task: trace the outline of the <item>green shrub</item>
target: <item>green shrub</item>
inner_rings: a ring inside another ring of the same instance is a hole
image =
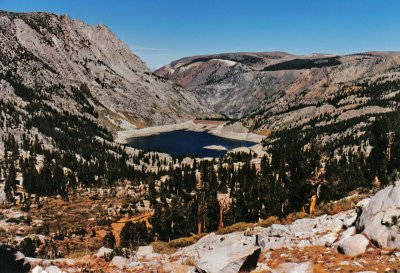
[[[154,252],[162,254],[168,254],[168,255],[172,254],[176,252],[176,248],[171,247],[167,242],[161,241],[151,242],[151,246],[153,246]]]
[[[178,238],[174,240],[173,240],[168,243],[170,247],[175,248],[185,247],[193,244],[197,242],[202,236],[193,235],[195,236],[187,237]]]
[[[177,249],[181,247],[185,247],[196,243],[199,239],[203,237],[205,234],[201,234],[203,235],[195,235],[190,237],[186,237],[178,238],[169,242],[160,241],[154,242],[151,243],[155,252],[157,253],[166,254],[170,254],[175,253]]]
[[[8,223],[12,223],[19,224],[20,222],[20,220],[16,218],[12,217],[10,218],[9,218],[5,221]]]

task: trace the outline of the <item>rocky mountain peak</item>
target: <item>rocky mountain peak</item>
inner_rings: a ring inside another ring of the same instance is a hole
[[[113,130],[132,128],[138,126],[171,123],[190,119],[199,113],[209,111],[199,103],[195,95],[181,88],[172,82],[152,74],[141,59],[133,53],[125,43],[119,39],[104,25],[91,26],[79,20],[72,19],[68,16],[41,12],[25,13],[15,13],[0,11],[0,18],[0,56],[1,66],[0,73],[2,80],[1,89],[15,93],[16,83],[30,89],[36,90],[58,86],[58,92],[50,94],[52,105],[60,104],[60,108],[67,109],[73,113],[86,114],[77,108],[76,103],[72,97],[71,88],[76,88],[84,84],[88,91],[86,95],[90,103],[99,114],[99,122]],[[6,96],[2,99],[8,100]]]

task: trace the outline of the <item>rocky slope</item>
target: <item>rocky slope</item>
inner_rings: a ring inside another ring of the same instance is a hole
[[[204,102],[223,114],[236,117],[240,116],[250,108],[256,108],[260,100],[275,93],[273,89],[268,87],[271,83],[271,77],[260,76],[260,71],[269,64],[277,62],[291,59],[293,55],[278,53],[233,53],[204,56],[197,56],[184,58],[176,61],[155,71],[155,74],[168,78],[180,85],[199,94],[202,98]]]
[[[242,118],[249,127],[260,132],[273,131],[307,125],[312,121],[325,116],[325,120],[318,120],[316,125],[320,124],[333,123],[351,119],[355,117],[377,115],[393,111],[398,105],[396,95],[400,89],[399,82],[400,53],[388,52],[372,52],[341,56],[337,56],[316,54],[304,56],[299,56],[277,52],[269,53],[233,53],[204,56],[198,56],[180,59],[156,71],[158,75],[169,78],[178,84],[198,94],[206,105],[221,113],[234,118]]]
[[[325,214],[317,217],[298,219],[287,225],[269,223],[269,225],[251,227],[245,231],[240,231],[224,234],[211,233],[203,237],[193,245],[181,248],[173,254],[160,254],[151,246],[140,247],[134,254],[127,257],[115,256],[110,261],[106,261],[103,256],[112,253],[112,249],[102,248],[94,255],[89,255],[79,259],[68,259],[46,260],[26,258],[31,264],[35,273],[60,272],[58,267],[62,268],[63,272],[77,272],[81,269],[90,270],[97,270],[101,269],[107,272],[197,272],[206,273],[269,272],[279,273],[294,272],[300,273],[325,272],[391,272],[400,266],[400,261],[398,223],[400,199],[399,200],[400,181],[393,185],[389,186],[369,198],[351,197],[335,203],[332,208],[337,208],[344,204],[350,204],[355,208],[330,215]]]
[[[112,129],[132,128],[136,126],[165,124],[191,119],[195,114],[199,114],[207,110],[200,105],[195,96],[169,81],[152,74],[143,62],[120,40],[105,25],[90,26],[79,20],[73,20],[69,17],[46,13],[13,13],[0,11],[0,87],[2,104],[9,102],[24,110],[24,102],[31,97],[43,101],[58,112],[67,111],[73,114],[92,114],[97,111],[96,117],[100,123]],[[3,117],[9,114],[2,111]],[[87,88],[79,89],[82,85]]]

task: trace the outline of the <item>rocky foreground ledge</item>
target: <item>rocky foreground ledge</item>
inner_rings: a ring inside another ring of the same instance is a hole
[[[69,259],[47,260],[24,258],[30,263],[34,273],[85,272],[102,272],[95,269],[105,272],[192,272],[209,273],[264,272],[282,273],[291,272],[384,272],[400,268],[400,252],[396,252],[400,247],[400,223],[398,219],[400,215],[400,181],[393,185],[381,190],[371,198],[364,199],[358,203],[356,209],[338,213],[332,216],[324,215],[314,218],[299,219],[288,225],[273,224],[267,228],[255,227],[242,232],[237,232],[221,235],[213,233],[206,235],[193,245],[182,248],[170,255],[155,253],[152,246],[140,247],[135,254],[127,258],[120,256],[114,256],[111,261],[106,261],[105,256],[113,250],[102,247],[96,255],[89,255],[79,259]],[[81,271],[88,268],[93,271]]]

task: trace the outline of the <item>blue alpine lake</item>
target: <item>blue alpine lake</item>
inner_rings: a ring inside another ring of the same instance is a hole
[[[206,146],[215,145],[219,145],[224,147],[228,150],[239,147],[249,147],[255,145],[255,142],[230,139],[216,136],[206,132],[199,132],[184,130],[175,130],[177,131],[165,132],[148,136],[138,137],[134,137],[127,139],[127,144],[132,147],[146,151],[155,151],[169,154],[175,157],[191,156],[192,157],[222,157],[227,151],[214,150],[203,148]]]

